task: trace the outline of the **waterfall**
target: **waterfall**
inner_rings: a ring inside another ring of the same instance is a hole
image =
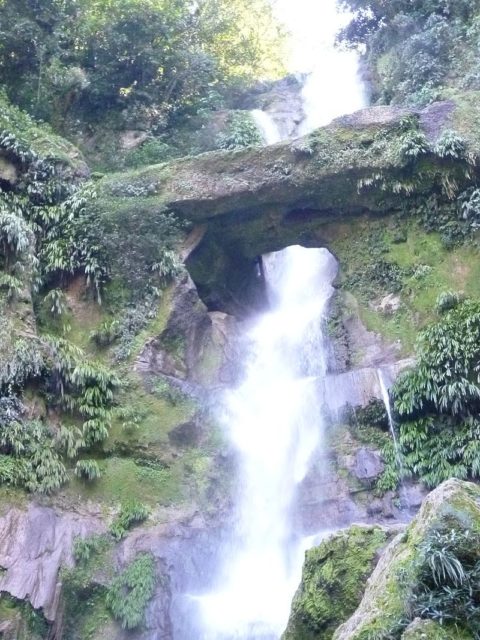
[[[196,598],[199,605],[203,640],[279,640],[286,626],[292,598],[300,580],[304,551],[314,539],[306,540],[294,516],[297,488],[309,470],[313,459],[323,446],[324,421],[318,382],[325,378],[328,346],[324,326],[336,270],[336,261],[327,250],[294,247],[263,257],[271,309],[257,318],[247,335],[248,347],[244,356],[245,374],[241,384],[225,393],[222,421],[238,456],[237,491],[235,498],[235,521],[227,541],[219,553],[224,559],[211,592]],[[334,50],[334,39],[338,24],[335,0],[277,0],[275,6],[293,30],[297,28],[297,49],[303,51],[307,43],[302,34],[303,26],[316,24],[311,36],[312,43],[327,24],[322,42],[324,58],[316,56],[304,94],[306,120],[302,126],[305,132],[338,116],[355,110],[363,105],[363,90],[356,74],[356,61],[346,70],[344,54]],[[276,125],[267,113],[255,109],[251,114],[268,145],[281,139]],[[319,534],[329,529],[329,521],[319,524]]]
[[[383,371],[381,369],[377,369],[377,374],[382,398],[387,414],[390,433],[392,437],[394,447],[397,466],[401,477],[400,484],[400,488],[399,492],[402,499],[402,505],[408,512],[410,508],[406,487],[403,482],[404,473],[404,468],[401,450],[398,442],[393,415],[388,387]]]
[[[266,112],[259,109],[253,109],[250,113],[254,121],[262,136],[263,141],[265,145],[271,145],[281,141],[281,135],[278,127],[272,117]]]
[[[260,317],[248,335],[250,346],[246,375],[241,385],[227,394],[225,419],[231,439],[240,455],[239,476],[243,480],[237,495],[238,513],[227,565],[220,580],[221,590],[202,599],[207,638],[278,639],[286,625],[292,596],[299,582],[304,549],[301,536],[295,534],[291,518],[296,488],[306,475],[312,455],[322,443],[323,415],[315,379],[324,377],[326,370],[326,355],[323,327],[328,302],[333,292],[331,283],[336,273],[336,261],[327,250],[306,249],[294,246],[282,252],[264,257],[265,269],[272,309]]]

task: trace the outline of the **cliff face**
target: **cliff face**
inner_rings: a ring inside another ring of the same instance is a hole
[[[305,571],[311,579],[298,594],[287,638],[328,637],[344,621],[350,634],[368,619],[361,609],[362,582],[378,560],[378,552],[392,534],[388,527],[418,509],[425,491],[413,483],[403,494],[377,486],[386,466],[384,451],[389,442],[384,409],[370,400],[381,398],[377,369],[393,380],[402,368],[410,365],[416,333],[434,317],[437,294],[451,290],[477,295],[480,287],[474,246],[448,242],[449,237],[471,240],[475,221],[458,215],[477,179],[477,96],[475,92],[419,111],[378,106],[341,119],[307,137],[268,148],[210,153],[128,173],[95,178],[95,188],[71,202],[90,173],[80,153],[70,144],[29,122],[13,109],[3,125],[21,144],[2,143],[0,178],[5,197],[1,214],[21,202],[27,240],[23,252],[2,248],[0,333],[1,420],[11,439],[1,440],[2,534],[0,590],[11,595],[0,614],[4,637],[107,638],[190,638],[188,605],[180,594],[204,589],[219,541],[230,518],[235,459],[210,410],[224,386],[239,380],[242,325],[264,302],[264,282],[258,277],[259,255],[294,244],[329,248],[339,260],[340,270],[328,328],[333,344],[327,380],[318,389],[330,402],[330,455],[318,461],[300,488],[296,516],[305,535],[318,531],[327,517],[332,526],[347,526],[353,521],[372,524],[341,534],[310,555]],[[438,628],[435,622],[413,620],[404,638]],[[318,578],[327,592],[334,581],[342,604],[338,607],[312,584]],[[347,584],[336,574],[335,553],[346,560],[337,567],[353,579]],[[23,429],[28,451],[16,447],[15,429]],[[185,266],[172,264],[171,247],[179,253]],[[157,252],[167,236],[171,241],[166,252]],[[359,567],[347,563],[364,551]],[[106,266],[93,284],[106,253]],[[9,236],[2,216],[2,238]]]

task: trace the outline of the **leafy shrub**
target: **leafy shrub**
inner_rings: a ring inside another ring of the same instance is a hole
[[[18,298],[21,294],[23,285],[20,279],[10,274],[5,273],[0,275],[0,289],[6,292],[7,299],[10,301],[15,298]]]
[[[389,431],[389,426],[388,417],[384,402],[378,399],[373,399],[364,407],[356,407],[354,411],[350,414],[349,419],[350,423],[365,426],[371,426],[376,427],[384,431]]]
[[[100,478],[102,474],[101,470],[96,460],[78,460],[75,466],[75,475],[80,478],[87,481],[91,481]]]
[[[82,565],[86,565],[95,554],[102,550],[105,545],[105,536],[101,535],[93,535],[85,538],[77,537],[74,539],[73,550],[73,555],[77,564]]]
[[[227,132],[220,135],[217,140],[217,144],[218,148],[230,150],[238,149],[262,144],[262,139],[257,127],[250,113],[238,111],[230,115],[227,124],[228,128]]]
[[[399,150],[402,157],[409,159],[417,159],[419,156],[427,154],[430,150],[428,141],[426,137],[422,132],[415,130],[409,130],[401,138],[399,142]]]
[[[60,488],[67,480],[68,476],[60,455],[46,426],[39,421],[19,422],[14,421],[4,426],[0,433],[0,449],[2,453],[10,455],[16,463],[17,474],[12,483],[24,485],[29,491],[48,494]],[[6,465],[4,460],[4,470]]]
[[[66,314],[68,311],[68,304],[67,299],[64,292],[60,289],[52,289],[45,297],[45,302],[48,306],[51,314],[60,316]]]
[[[394,408],[398,415],[397,420],[404,475],[417,475],[430,488],[451,477],[466,478],[480,478],[480,376],[478,366],[480,355],[480,303],[468,300],[445,312],[440,321],[430,326],[419,335],[417,346],[417,363],[415,367],[401,376],[394,386]]]
[[[106,604],[116,619],[120,621],[123,628],[128,629],[138,628],[143,622],[147,605],[154,593],[156,580],[155,571],[155,563],[153,557],[148,554],[140,554],[135,559],[109,586],[106,597]]]
[[[480,536],[468,529],[464,530],[445,527],[433,530],[422,545],[417,569],[418,583],[412,594],[409,604],[414,616],[436,620],[441,624],[448,623],[455,624],[459,628],[470,632],[475,639],[480,638],[480,593],[479,589],[480,571]]]
[[[470,189],[459,196],[459,201],[461,209],[461,218],[469,225],[472,230],[476,231],[480,226],[480,189]]]
[[[464,299],[464,295],[462,293],[449,291],[447,292],[441,292],[438,296],[435,304],[435,308],[438,312],[442,314],[446,312],[456,308]]]
[[[129,502],[121,506],[120,512],[115,519],[110,528],[110,532],[115,539],[118,540],[122,539],[125,535],[127,531],[135,525],[145,521],[149,515],[149,508],[142,504],[137,502]]]
[[[445,130],[435,145],[435,153],[442,158],[461,159],[466,156],[466,143],[460,136],[453,131],[449,130]]]
[[[127,155],[126,160],[126,165],[135,168],[147,165],[157,164],[169,160],[171,157],[172,151],[169,145],[158,139],[153,138],[146,141]]]
[[[96,329],[90,333],[90,339],[94,341],[99,347],[106,347],[114,343],[120,334],[120,325],[119,321],[115,319],[106,320]]]

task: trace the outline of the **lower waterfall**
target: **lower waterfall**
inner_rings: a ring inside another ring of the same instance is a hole
[[[316,382],[326,373],[326,342],[324,336],[324,321],[329,300],[333,292],[331,284],[336,274],[336,261],[326,249],[309,249],[293,246],[283,251],[264,257],[264,264],[271,310],[260,317],[248,335],[250,346],[245,378],[238,388],[230,390],[225,401],[224,422],[240,458],[236,521],[229,547],[228,560],[219,577],[220,590],[201,598],[206,640],[247,639],[277,640],[285,628],[293,595],[300,579],[305,544],[291,517],[297,487],[307,473],[311,456],[322,445],[323,413]]]

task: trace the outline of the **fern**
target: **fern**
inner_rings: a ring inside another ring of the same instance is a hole
[[[115,539],[119,540],[123,538],[128,530],[133,526],[147,519],[149,515],[149,508],[142,504],[135,502],[131,502],[122,505],[119,513],[113,522],[110,528],[110,532]]]
[[[106,603],[113,615],[121,624],[124,629],[134,629],[140,627],[144,620],[146,607],[154,593],[156,580],[155,573],[155,563],[153,557],[148,554],[141,554],[114,580],[108,589],[106,597]]]
[[[75,470],[75,475],[80,478],[87,481],[92,481],[101,477],[102,473],[97,461],[93,460],[80,460],[76,463]]]

